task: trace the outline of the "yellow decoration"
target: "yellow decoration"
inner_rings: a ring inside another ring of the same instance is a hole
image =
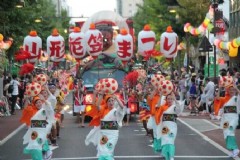
[[[3,41],[4,38],[2,34],[0,32],[0,42]]]
[[[238,50],[237,46],[236,48],[231,45],[229,45],[229,56],[232,57],[236,57],[238,54]]]

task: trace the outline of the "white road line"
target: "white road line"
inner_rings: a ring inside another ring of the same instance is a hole
[[[232,153],[226,149],[214,141],[210,139],[210,138],[206,136],[202,133],[188,124],[183,120],[180,118],[178,120],[185,125],[195,132],[202,137],[204,138],[202,139],[204,139],[217,148],[226,154],[229,155]],[[238,156],[237,158],[239,158]]]
[[[6,137],[2,140],[0,142],[0,146],[4,144],[15,135],[22,129],[27,125],[23,124],[22,125],[17,128],[17,129],[12,132]]]
[[[173,158],[180,158],[191,159],[196,158],[200,159],[198,158],[211,159],[217,159],[215,158],[221,159],[225,159],[229,157],[227,156],[186,156],[188,155],[184,156],[185,155],[181,156],[176,156]],[[127,159],[132,158],[130,159],[146,158],[154,158],[158,159],[162,157],[160,156],[153,156],[149,155],[151,156],[114,156],[114,158],[123,159]],[[52,158],[52,160],[84,160],[97,159],[97,157],[74,157],[70,158]],[[27,160],[31,160],[29,159],[24,159]]]
[[[205,122],[215,127],[217,128],[215,129],[220,129],[220,126],[217,125],[209,121],[210,120],[203,119]]]

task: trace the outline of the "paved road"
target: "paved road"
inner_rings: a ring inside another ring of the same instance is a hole
[[[176,155],[175,159],[180,160],[192,159],[193,160],[204,160],[208,159],[223,160],[229,160],[228,156],[221,150],[212,145],[207,138],[200,135],[185,125],[186,119],[182,119],[178,121],[179,132],[176,141]],[[78,128],[76,121],[76,117],[74,117],[70,114],[66,113],[66,118],[64,122],[65,127],[61,131],[61,138],[58,140],[59,148],[54,149],[54,159],[62,160],[83,159],[96,159],[96,151],[95,147],[91,146],[85,146],[84,141],[85,137],[88,133],[92,127]],[[118,144],[115,151],[115,159],[124,159],[129,160],[133,159],[144,160],[149,160],[162,159],[159,154],[154,153],[151,146],[150,137],[145,136],[145,132],[141,124],[136,121],[132,121],[129,126],[123,126],[120,131],[120,135]],[[3,145],[0,148],[0,160],[9,160],[30,159],[30,155],[23,155],[22,152],[23,148],[22,141],[23,136],[27,130],[24,128],[17,133],[14,137],[9,140]]]

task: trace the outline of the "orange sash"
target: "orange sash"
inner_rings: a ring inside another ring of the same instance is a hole
[[[231,96],[228,94],[227,93],[225,97],[220,97],[219,99],[215,99],[214,102],[214,114],[217,116],[219,112],[219,111],[224,105],[226,103],[230,100]]]
[[[157,125],[160,123],[161,119],[161,118],[163,114],[169,107],[169,106],[166,102],[164,105],[160,106],[160,108],[156,110],[155,116],[155,120]]]
[[[102,105],[100,110],[98,110],[96,106],[93,106],[91,110],[85,115],[87,115],[91,117],[92,117],[92,119],[89,124],[89,126],[99,126],[101,121],[101,119],[105,117],[105,115],[107,115],[111,109],[109,109],[106,105]]]
[[[22,112],[22,116],[20,120],[21,123],[24,123],[28,126],[30,126],[31,122],[31,118],[38,112],[38,108],[37,110],[36,106],[32,105],[28,105]]]
[[[156,110],[156,105],[159,101],[160,97],[159,95],[155,95],[152,100],[151,98],[150,100],[150,97],[147,98],[147,102],[150,107],[150,114],[153,116],[155,114]]]

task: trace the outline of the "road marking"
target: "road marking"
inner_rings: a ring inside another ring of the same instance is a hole
[[[209,121],[210,120],[203,119],[204,121],[213,126],[217,128],[218,129],[220,129],[220,126],[217,125]],[[213,130],[214,130],[214,129],[213,128]]]
[[[27,125],[23,124],[22,125],[17,128],[17,129],[12,132],[6,137],[2,140],[0,142],[0,146],[4,144],[15,135]]]
[[[217,159],[215,158],[222,159],[230,158],[227,156],[176,156],[173,158],[182,158],[191,159],[195,158],[199,159],[199,158],[203,159],[201,158],[208,159]],[[153,156],[149,155],[151,156],[114,156],[114,158],[123,159],[127,159],[132,158],[130,159],[146,158],[154,158],[158,159],[162,157],[160,156]],[[95,160],[98,158],[96,157],[74,157],[70,158],[52,158],[52,160],[86,160],[95,159]],[[24,159],[27,160],[31,160],[29,159]]]
[[[210,138],[206,136],[202,133],[196,129],[191,126],[183,120],[181,118],[177,119],[183,124],[185,125],[195,132],[199,135],[204,139],[217,148],[226,154],[229,155],[232,153],[226,149],[214,141],[210,139]],[[238,156],[237,158],[239,158]]]

